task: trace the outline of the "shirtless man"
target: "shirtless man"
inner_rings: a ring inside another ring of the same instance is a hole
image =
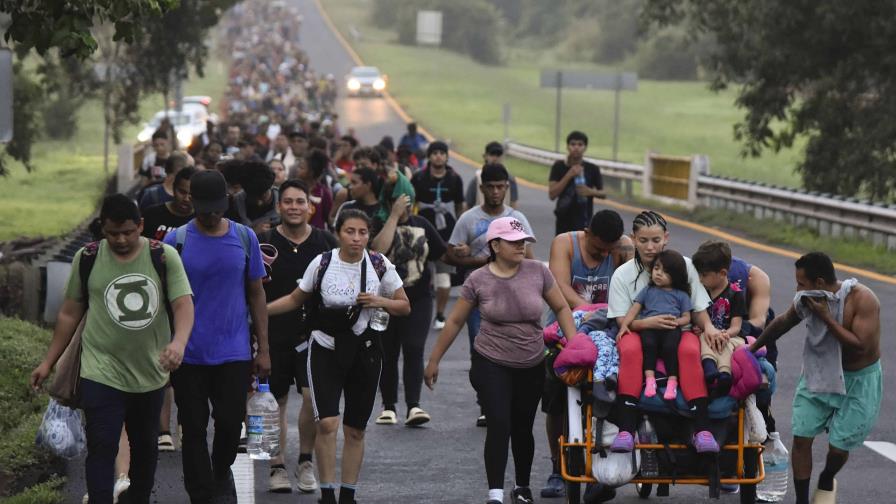
[[[875,294],[867,287],[856,282],[850,291],[848,286],[856,280],[837,281],[831,259],[823,253],[813,251],[796,261],[797,296],[788,310],[769,324],[750,349],[755,352],[767,342],[775,340],[800,323],[802,319],[808,319],[809,331],[804,352],[803,370],[793,401],[793,430],[792,463],[798,504],[809,504],[809,485],[812,469],[812,444],[815,437],[827,428],[829,435],[829,448],[824,469],[821,474],[812,500],[813,504],[836,503],[836,484],[834,477],[848,460],[849,451],[861,445],[875,424],[878,416],[882,394],[882,374],[880,362],[880,303]],[[843,375],[833,374],[824,361],[831,354],[830,347],[823,352],[816,351],[822,344],[812,333],[825,332],[837,341],[832,348],[835,360],[838,343]],[[836,293],[846,291],[840,321],[832,314],[827,295]],[[802,291],[813,291],[801,297]],[[840,390],[820,391],[826,388]]]

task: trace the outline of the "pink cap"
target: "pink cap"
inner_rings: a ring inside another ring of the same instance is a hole
[[[537,241],[534,237],[527,233],[524,225],[517,219],[513,217],[502,217],[491,222],[487,230],[486,239],[489,242],[495,238],[499,238],[506,241],[517,241],[524,240],[532,242]]]

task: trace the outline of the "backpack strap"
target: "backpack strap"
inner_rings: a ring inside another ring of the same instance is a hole
[[[163,243],[154,239],[150,239],[149,242],[151,262],[160,280],[160,285],[164,300],[165,307],[169,320],[169,325],[173,328],[174,321],[172,308],[170,303],[170,299],[168,294],[167,269],[165,254]]]
[[[94,241],[87,244],[83,247],[79,261],[79,277],[80,281],[82,302],[85,307],[85,311],[89,304],[89,297],[88,282],[90,274],[96,262],[98,254],[100,241]]]
[[[332,258],[332,250],[329,250],[321,254],[321,258],[318,269],[314,285],[315,292],[319,292],[322,281],[325,274],[328,268]]]
[[[384,258],[380,253],[373,251],[368,251],[368,255],[380,281],[382,280],[387,270]]]
[[[185,243],[187,232],[187,228],[192,221],[191,221],[183,225],[178,227],[175,231],[175,237],[176,239],[175,244],[175,248],[179,255],[182,255],[183,248]]]

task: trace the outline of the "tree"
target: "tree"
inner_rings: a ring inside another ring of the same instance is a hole
[[[735,138],[743,142],[743,155],[758,156],[766,150],[776,151],[792,147],[798,138],[806,138],[805,156],[797,167],[806,188],[844,195],[859,195],[891,201],[896,193],[896,100],[896,24],[891,23],[896,15],[896,3],[867,0],[844,2],[837,0],[648,0],[641,15],[645,22],[662,25],[685,24],[693,33],[711,35],[717,43],[708,56],[709,71],[715,76],[711,86],[716,90],[734,86],[740,90],[735,104],[745,109],[745,118],[734,127]]]

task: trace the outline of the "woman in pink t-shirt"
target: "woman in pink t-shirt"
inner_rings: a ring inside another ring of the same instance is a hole
[[[482,318],[482,324],[472,351],[471,379],[488,420],[484,454],[489,489],[488,504],[503,502],[503,483],[508,454],[508,444],[512,439],[516,479],[516,485],[511,494],[513,502],[533,502],[529,482],[534,450],[533,424],[543,387],[544,378],[542,329],[541,321],[544,301],[554,310],[564,334],[576,334],[570,309],[548,268],[539,261],[525,259],[526,241],[535,241],[520,221],[512,217],[502,217],[491,222],[486,235],[491,254],[489,263],[470,274],[462,288],[461,293],[432,351],[424,376],[427,386],[432,389],[438,378],[439,362],[455,339],[472,309],[479,308]]]

